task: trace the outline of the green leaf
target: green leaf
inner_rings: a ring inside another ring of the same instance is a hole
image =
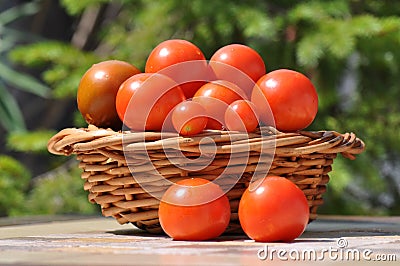
[[[111,2],[111,0],[61,0],[61,3],[70,15],[77,15],[81,13],[87,8],[94,5],[98,4]]]
[[[382,30],[382,26],[381,23],[378,18],[375,17],[371,15],[359,15],[361,16],[357,16],[352,19],[351,24],[349,28],[350,29],[358,36],[365,37],[371,37],[376,34],[380,32]]]
[[[12,61],[20,63],[30,67],[46,66],[46,70],[42,72],[42,78],[52,89],[51,96],[58,98],[75,97],[79,82],[82,76],[91,65],[105,59],[99,57],[93,53],[90,53],[82,51],[64,43],[52,41],[46,41],[29,45],[17,47],[9,54]]]
[[[298,61],[298,64],[303,66],[312,67],[316,66],[321,57],[324,55],[324,50],[325,48],[323,43],[321,43],[321,35],[319,34],[309,34],[300,40],[297,46],[296,56]]]
[[[276,29],[274,24],[272,20],[268,16],[265,12],[265,10],[259,9],[254,9],[253,7],[241,6],[235,10],[234,8],[237,17],[238,23],[241,27],[245,36],[250,38],[255,37],[267,39],[274,37],[276,33]]]
[[[330,53],[334,59],[344,59],[354,51],[356,46],[356,38],[351,30],[348,30],[350,22],[343,20],[336,20],[330,19],[303,37],[299,42],[297,46],[297,58],[300,65],[310,67],[314,67],[318,65],[320,59],[327,56],[327,53]]]
[[[51,91],[50,88],[42,84],[32,77],[21,73],[8,67],[4,63],[0,62],[0,78],[9,84],[27,92],[29,92],[42,97],[47,98],[50,94]]]
[[[347,22],[349,21],[336,20],[326,24],[326,26],[321,29],[324,35],[324,39],[323,40],[327,46],[328,50],[332,53],[332,55],[338,59],[343,59],[350,55],[354,51],[355,45],[355,41],[356,43],[355,37],[349,28],[351,24]]]
[[[12,149],[16,151],[25,152],[43,152],[47,151],[47,146],[48,140],[57,132],[50,130],[36,130],[38,131],[20,132],[14,132],[10,134],[7,139],[7,146]]]
[[[54,97],[59,99],[68,98],[72,98],[76,97],[77,91],[79,84],[79,82],[84,72],[85,71],[81,72],[77,72],[71,73],[68,79],[64,79],[59,81],[55,84],[55,88],[53,92]]]
[[[39,1],[32,1],[24,4],[20,4],[8,9],[7,10],[0,13],[0,25],[5,25],[16,20],[17,19],[22,16],[30,15],[34,14],[38,11],[38,7]]]
[[[0,81],[0,122],[4,129],[10,132],[15,131],[22,131],[26,130],[24,119],[20,109],[15,99],[7,90],[4,86],[4,83]]]
[[[381,37],[388,36],[399,36],[400,26],[400,17],[391,17],[381,18],[370,15],[360,15],[352,19],[351,24],[349,28],[354,32],[354,34],[360,37],[364,37],[371,38],[375,36]]]
[[[15,41],[14,38],[10,37],[12,38],[8,37],[9,38],[2,37],[1,40],[0,50],[0,54],[3,53],[7,52],[10,49],[15,45]],[[0,27],[0,36],[2,35],[1,28],[1,24]],[[3,31],[3,36],[6,35]]]
[[[342,0],[337,0],[335,1],[306,1],[302,2],[294,7],[288,14],[288,18],[291,23],[297,23],[300,21],[305,21],[313,23],[319,24],[323,21],[330,18],[343,18],[349,16],[349,6],[348,1]]]
[[[99,60],[98,56],[96,56],[92,53],[84,52],[72,46],[65,43],[54,41],[45,41],[27,45],[19,46],[12,50],[9,55],[10,59],[14,62],[23,64],[30,67],[37,67],[46,66],[50,63],[56,64],[64,67],[79,66],[89,61]]]

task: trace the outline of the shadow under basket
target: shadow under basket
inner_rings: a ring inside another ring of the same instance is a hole
[[[52,154],[65,155],[75,154],[80,162],[79,167],[83,170],[82,177],[85,181],[84,187],[89,193],[88,198],[90,202],[100,204],[103,216],[113,216],[120,224],[131,223],[151,233],[163,233],[158,218],[159,200],[170,184],[186,178],[199,177],[216,181],[227,193],[231,207],[231,220],[226,233],[240,233],[241,229],[238,218],[238,207],[241,196],[252,180],[270,175],[282,176],[292,181],[304,192],[310,206],[310,221],[316,219],[318,207],[324,203],[322,197],[329,179],[328,173],[332,170],[331,166],[338,153],[352,160],[365,149],[364,142],[351,133],[340,134],[334,131],[303,131],[292,133],[282,133],[271,127],[260,127],[256,133],[245,133],[229,131],[208,130],[201,134],[189,137],[182,137],[175,133],[115,131],[108,129],[101,129],[89,124],[88,128],[68,128],[60,131],[49,140],[48,149]]]

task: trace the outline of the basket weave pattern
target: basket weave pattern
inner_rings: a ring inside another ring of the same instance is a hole
[[[70,128],[62,130],[49,140],[48,149],[52,154],[67,155],[75,154],[80,162],[79,167],[83,170],[82,177],[85,181],[84,189],[89,192],[89,201],[100,205],[104,216],[112,216],[121,224],[130,222],[141,228],[154,233],[162,233],[158,218],[159,199],[171,183],[190,177],[200,177],[210,180],[214,180],[223,173],[229,173],[219,183],[222,187],[226,187],[232,213],[228,232],[240,232],[240,226],[237,213],[240,197],[264,162],[269,175],[284,176],[296,184],[306,195],[310,208],[310,221],[316,218],[317,209],[323,202],[322,195],[325,191],[334,158],[340,153],[345,157],[352,159],[366,148],[364,143],[352,133],[341,134],[333,131],[282,133],[273,128],[266,128],[250,134],[222,131],[208,131],[193,137],[182,137],[172,133],[142,132],[117,132],[90,126],[84,129]],[[182,155],[197,163],[208,152],[213,152],[212,162],[201,169],[193,168],[187,160],[181,160]],[[274,153],[263,158],[264,146],[273,147]],[[214,145],[198,145],[205,140],[212,140]],[[266,158],[270,158],[271,163],[268,164]],[[244,163],[242,156],[247,156]]]

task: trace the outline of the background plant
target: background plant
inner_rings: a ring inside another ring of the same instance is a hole
[[[64,30],[70,34],[61,40],[42,36],[41,41],[17,47],[7,54],[10,61],[38,71],[37,77],[52,89],[44,94],[56,103],[44,112],[52,115],[52,120],[43,126],[41,130],[57,130],[64,127],[85,125],[79,115],[73,114],[76,109],[74,99],[80,78],[86,69],[95,62],[111,58],[128,61],[142,69],[148,54],[158,43],[166,39],[179,38],[190,40],[200,47],[208,58],[221,46],[231,43],[244,43],[259,51],[266,63],[268,71],[280,68],[291,68],[302,72],[311,77],[317,88],[320,99],[320,106],[317,118],[309,130],[330,129],[342,132],[352,130],[367,142],[367,151],[351,163],[339,156],[335,163],[322,212],[356,214],[400,214],[400,200],[400,143],[398,139],[400,127],[399,85],[400,39],[400,5],[387,0],[359,0],[267,1],[259,0],[229,1],[173,0],[155,1],[59,0],[59,5],[71,23]],[[8,138],[8,149],[24,151],[35,144],[47,140],[47,136],[38,134],[30,139],[22,135],[11,134]],[[62,166],[67,159],[43,154],[49,172],[55,165]],[[36,1],[39,14],[45,4],[53,1]],[[41,127],[33,126],[28,133]],[[78,183],[80,178],[70,177]],[[66,189],[61,186],[53,189]],[[11,84],[19,88],[24,86]],[[60,104],[65,112],[60,111]]]

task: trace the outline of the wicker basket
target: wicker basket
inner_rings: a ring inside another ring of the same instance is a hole
[[[308,199],[310,210],[310,221],[316,219],[317,208],[323,203],[322,195],[326,190],[326,185],[329,180],[328,174],[332,169],[333,160],[339,152],[345,157],[352,159],[366,148],[364,143],[352,133],[339,134],[333,131],[282,133],[273,128],[263,127],[257,132],[249,134],[224,131],[207,131],[194,137],[182,137],[172,133],[142,132],[117,132],[91,126],[83,129],[70,128],[62,130],[49,140],[48,149],[52,154],[67,155],[75,154],[80,162],[79,167],[83,169],[82,177],[85,181],[84,189],[89,192],[89,201],[100,205],[104,216],[112,216],[121,224],[130,222],[141,228],[153,233],[162,233],[158,218],[159,198],[171,183],[189,177],[200,177],[213,180],[224,175],[219,184],[226,189],[232,211],[231,222],[226,232],[241,232],[237,214],[239,199],[251,180],[257,176],[274,175],[284,176],[300,187]],[[209,162],[199,169],[199,159],[209,159],[213,162]]]

